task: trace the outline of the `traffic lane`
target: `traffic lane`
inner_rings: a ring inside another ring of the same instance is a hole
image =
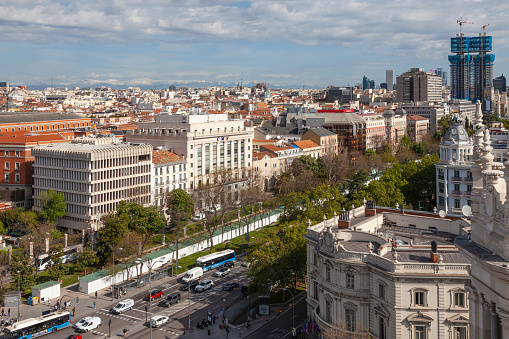
[[[226,307],[238,301],[243,296],[239,288],[232,291],[222,291],[223,284],[233,279],[224,280],[214,286],[209,290],[199,293],[195,293],[193,302],[191,305],[191,310],[189,310],[189,301],[180,303],[177,312],[165,315],[170,316],[170,321],[157,330],[169,333],[177,332],[181,334],[189,329],[189,319],[191,319],[191,328],[196,330],[196,324],[207,318],[208,312],[211,311],[213,316],[218,316],[221,307]],[[134,334],[134,335],[142,337],[149,334],[149,328],[147,327]],[[178,304],[173,304],[172,307]]]
[[[291,334],[294,318],[294,325],[298,328],[301,323],[307,319],[307,307],[305,297],[295,304],[294,315],[292,312],[292,308],[288,308],[284,313],[278,316],[268,323],[254,332],[243,338],[246,339],[254,339],[263,338],[274,339],[291,338]],[[297,329],[297,334],[300,332]]]

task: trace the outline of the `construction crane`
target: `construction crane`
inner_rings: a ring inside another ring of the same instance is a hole
[[[487,26],[491,25],[489,23],[484,25],[481,27],[481,28],[483,32],[483,35],[486,36],[486,31],[485,31]]]
[[[462,29],[463,24],[467,24],[465,23],[471,24],[475,24],[472,22],[464,21],[461,15],[460,19],[457,20],[458,25],[459,23],[460,29],[460,36],[463,36]]]

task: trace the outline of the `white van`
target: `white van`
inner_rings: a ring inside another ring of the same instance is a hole
[[[153,327],[159,327],[165,324],[169,321],[169,317],[160,315],[155,315],[157,316],[152,317],[150,321],[150,326]]]
[[[111,311],[112,313],[119,314],[126,311],[130,309],[134,306],[134,300],[132,299],[127,299],[120,301]]]
[[[200,267],[195,267],[195,268],[188,270],[182,279],[182,282],[186,283],[190,281],[197,280],[203,276],[203,269]]]

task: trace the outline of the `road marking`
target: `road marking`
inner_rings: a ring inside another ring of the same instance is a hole
[[[279,330],[279,328],[277,328],[275,329],[270,333],[273,333]]]

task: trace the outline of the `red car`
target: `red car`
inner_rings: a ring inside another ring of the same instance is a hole
[[[163,291],[161,290],[154,290],[149,294],[147,295],[145,299],[149,301],[152,300],[159,298],[163,296]]]
[[[74,334],[69,336],[65,339],[82,339],[82,336],[79,334]]]

